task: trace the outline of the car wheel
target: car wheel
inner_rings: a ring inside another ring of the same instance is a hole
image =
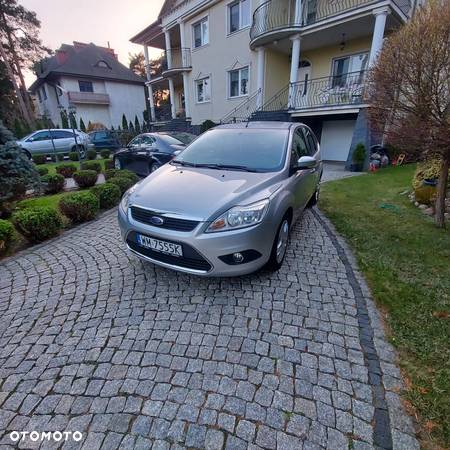
[[[316,189],[313,195],[310,199],[307,205],[308,208],[310,208],[317,204],[319,199],[320,193],[320,184],[318,184]]]
[[[289,240],[290,222],[289,218],[286,214],[282,220],[279,226],[275,237],[267,267],[269,270],[276,271],[282,267],[286,253]]]
[[[161,164],[157,162],[156,162],[152,164],[150,168],[150,173],[153,173],[154,172],[161,167]]]
[[[32,155],[31,154],[28,150],[24,149],[22,149],[22,150],[28,159],[30,160],[32,159]]]
[[[114,168],[118,170],[121,170],[122,168],[122,164],[119,158],[114,158]]]
[[[80,145],[76,146],[74,146],[71,151],[74,152],[78,152],[79,154],[80,159],[84,159],[85,157],[85,150],[84,146]]]

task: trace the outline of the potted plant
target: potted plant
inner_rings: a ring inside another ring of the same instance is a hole
[[[351,171],[360,172],[363,170],[364,164],[366,157],[366,151],[365,147],[363,143],[358,143],[353,152],[352,158]]]

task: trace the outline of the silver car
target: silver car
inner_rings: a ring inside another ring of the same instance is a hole
[[[89,135],[79,130],[75,130],[76,140],[72,129],[42,129],[34,132],[17,141],[17,143],[27,155],[30,159],[34,155],[40,154],[51,155],[55,153],[69,153],[75,151],[79,151],[81,158],[84,158],[86,150],[95,148]]]
[[[322,167],[319,145],[312,131],[304,124],[275,122],[249,122],[215,127],[202,135],[173,160],[148,176],[125,193],[120,205],[118,215],[122,236],[129,250],[141,258],[161,266],[193,274],[208,276],[234,276],[253,272],[264,266],[276,271],[282,266],[288,244],[290,229],[305,207],[317,203]]]

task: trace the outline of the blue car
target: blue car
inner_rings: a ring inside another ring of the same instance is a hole
[[[121,148],[121,145],[117,135],[113,131],[107,130],[99,130],[88,133],[94,145],[97,150],[104,149],[108,149],[115,150]]]

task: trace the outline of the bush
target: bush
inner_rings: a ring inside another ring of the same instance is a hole
[[[71,161],[79,161],[79,156],[78,152],[70,152],[68,156]]]
[[[95,160],[97,157],[97,153],[95,149],[89,149],[91,150],[87,150],[86,154],[86,158],[89,160]]]
[[[0,255],[5,254],[12,244],[15,238],[15,231],[12,223],[6,220],[0,220]]]
[[[63,214],[74,222],[78,223],[91,220],[95,217],[99,209],[99,199],[92,193],[88,191],[83,192],[75,192],[61,198],[59,202],[59,208]]]
[[[47,167],[36,167],[36,169],[40,176],[43,176],[48,174],[49,170]]]
[[[46,163],[47,159],[46,155],[32,155],[32,159],[34,163],[38,165]]]
[[[352,159],[353,163],[358,164],[362,164],[365,162],[366,156],[366,151],[365,147],[363,143],[358,143],[355,148],[353,152]]]
[[[101,173],[102,169],[101,163],[96,161],[91,161],[93,160],[89,161],[86,161],[81,163],[81,169],[84,170],[93,170],[97,172],[97,173]]]
[[[139,177],[133,172],[125,169],[126,170],[118,170],[116,176],[125,177],[131,179],[135,184],[138,180],[139,182]]]
[[[104,209],[108,209],[118,204],[121,198],[121,191],[118,185],[109,182],[93,187],[91,191],[99,200],[100,208]]]
[[[41,177],[41,181],[45,184],[45,188],[44,189],[47,194],[55,194],[60,192],[63,190],[65,182],[64,176],[60,174],[56,173],[54,174],[48,174]]]
[[[114,169],[114,161],[112,160],[108,160],[104,162],[105,170],[112,169]]]
[[[13,221],[19,231],[29,240],[33,242],[40,242],[57,235],[63,226],[61,215],[54,208],[48,207],[33,207],[31,208],[27,208],[18,212],[13,215]]]
[[[441,163],[439,159],[433,159],[428,161],[422,162],[417,164],[416,172],[415,173],[412,184],[415,190],[423,185],[423,180],[438,180],[440,175],[440,169]],[[449,177],[450,180],[450,174]]]
[[[109,183],[112,183],[118,186],[120,190],[122,195],[132,186],[135,184],[134,181],[129,178],[122,176],[116,176],[109,179]]]
[[[110,158],[111,152],[109,149],[102,149],[100,152],[101,158],[106,159]]]
[[[202,134],[204,132],[211,128],[215,127],[217,124],[211,120],[207,119],[209,120],[205,120],[200,126],[200,130]]]
[[[94,186],[97,180],[98,175],[96,171],[92,170],[79,170],[73,174],[73,177],[79,187],[89,187]]]
[[[116,169],[106,169],[104,173],[105,179],[108,180],[116,176],[120,171]]]
[[[64,163],[66,164],[61,164],[57,166],[56,167],[56,172],[61,175],[65,178],[71,178],[76,171],[77,171],[77,167],[75,164],[69,163]]]

